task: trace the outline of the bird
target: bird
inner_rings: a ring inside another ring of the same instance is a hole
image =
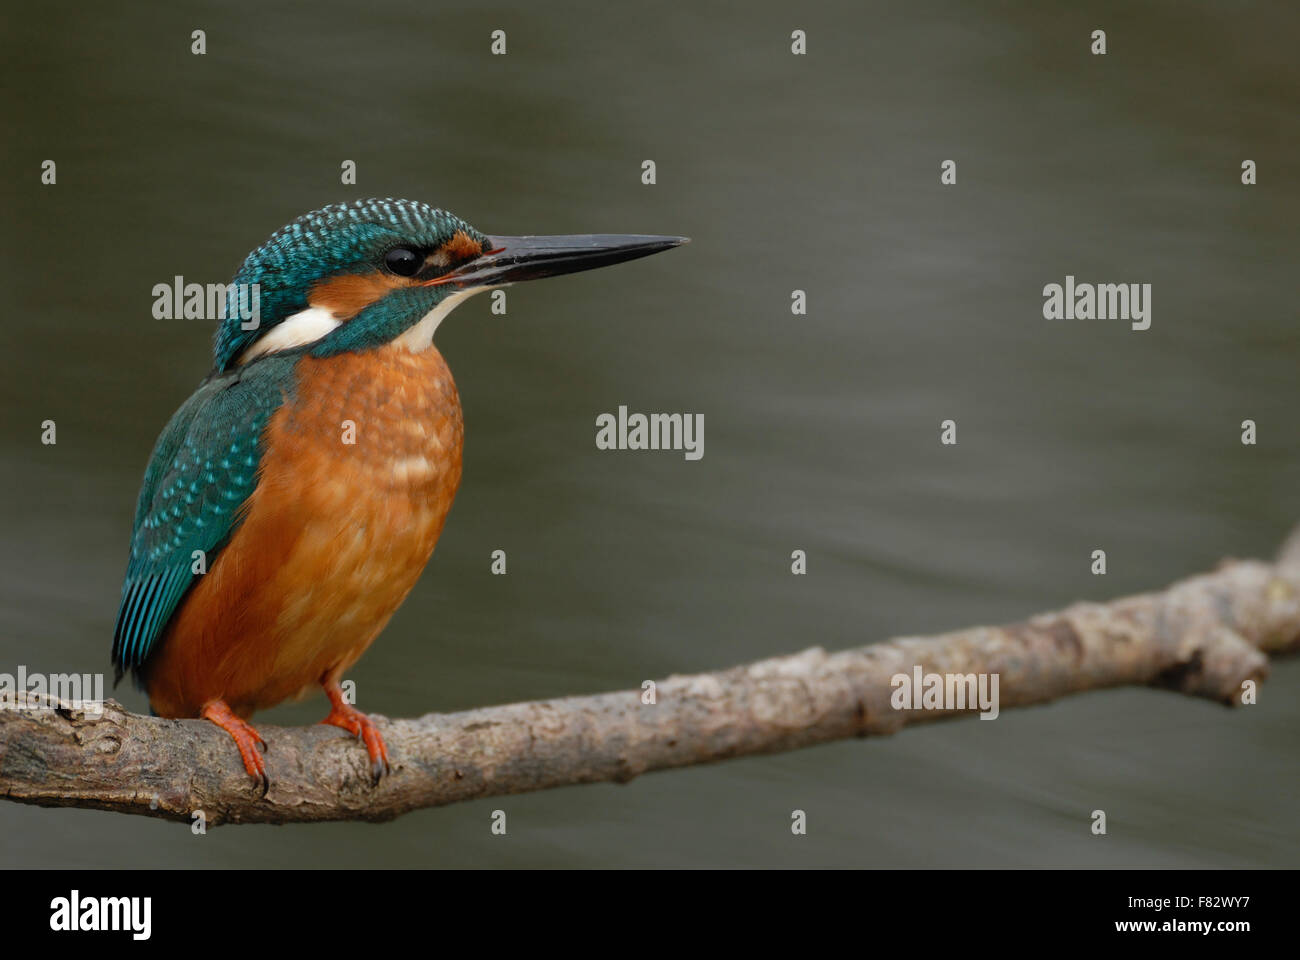
[[[128,671],[158,717],[206,719],[230,734],[248,776],[268,790],[264,740],[248,720],[255,712],[323,688],[331,707],[322,723],[341,728],[363,742],[374,783],[393,770],[385,741],[374,719],[349,702],[341,682],[408,595],[433,553],[461,480],[464,432],[462,408],[449,366],[433,342],[438,326],[455,307],[474,294],[518,282],[583,271],[644,257],[689,242],[686,237],[639,235],[501,236],[484,234],[458,216],[422,202],[389,198],[335,203],[299,216],[248,255],[229,286],[214,338],[212,370],[169,420],[154,446],[139,492],[112,648],[116,685]]]

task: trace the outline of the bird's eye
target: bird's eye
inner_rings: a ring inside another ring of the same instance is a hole
[[[404,248],[396,248],[389,251],[385,256],[384,262],[387,269],[398,276],[407,277],[414,276],[423,264],[423,258],[410,249]]]

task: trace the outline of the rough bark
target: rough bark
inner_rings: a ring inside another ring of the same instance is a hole
[[[750,755],[785,751],[844,738],[886,735],[912,724],[975,712],[893,709],[891,677],[920,666],[926,674],[999,674],[1000,709],[1033,705],[1085,690],[1131,685],[1164,687],[1231,705],[1240,704],[1245,681],[1261,681],[1268,673],[1268,656],[1300,651],[1300,537],[1293,537],[1277,564],[1234,561],[1163,590],[1102,604],[1082,603],[1009,626],[972,628],[931,637],[906,637],[832,654],[816,648],[715,673],[670,677],[658,683],[654,704],[644,703],[641,689],[381,722],[394,773],[372,787],[364,747],[334,727],[280,728],[258,725],[266,740],[270,790],[262,796],[245,773],[231,739],[209,722],[136,716],[110,700],[99,717],[63,703],[38,711],[30,694],[0,710],[0,796],[24,803],[95,808],[188,821],[201,809],[208,823],[283,823],[336,820],[384,821],[414,809],[573,784],[630,780],[641,773]]]

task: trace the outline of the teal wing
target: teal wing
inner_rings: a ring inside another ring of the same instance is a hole
[[[239,524],[241,507],[255,487],[263,448],[262,432],[291,389],[295,356],[279,355],[209,378],[176,412],[157,441],[139,495],[128,562],[115,629],[112,655],[118,680],[127,669],[137,670],[147,659],[200,570],[207,570]]]

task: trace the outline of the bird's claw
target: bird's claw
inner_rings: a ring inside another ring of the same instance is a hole
[[[223,729],[234,741],[245,769],[254,782],[255,793],[264,798],[269,791],[269,779],[263,754],[267,749],[267,744],[255,728],[239,717],[222,701],[218,700],[205,705],[201,712],[201,716]]]
[[[385,743],[376,723],[370,716],[345,703],[335,702],[330,714],[320,723],[338,727],[347,731],[365,744],[370,761],[370,770],[373,783],[378,784],[383,776],[391,773],[391,767]]]

